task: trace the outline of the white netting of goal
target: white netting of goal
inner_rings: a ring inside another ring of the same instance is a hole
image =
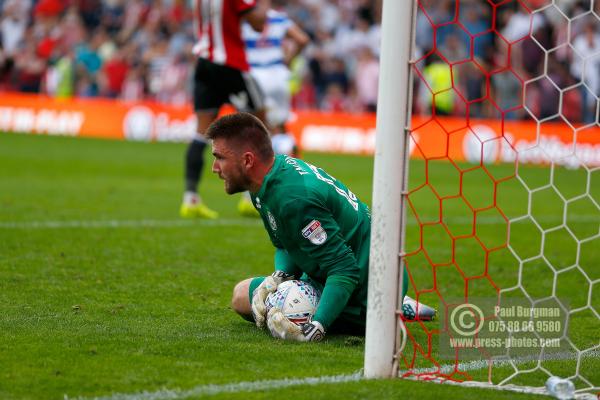
[[[407,133],[413,158],[404,192],[406,196],[401,261],[409,276],[409,295],[426,304],[439,306],[439,323],[399,319],[395,371],[400,377],[451,382],[479,382],[499,388],[521,388],[535,393],[551,375],[571,379],[579,394],[600,392],[600,145],[594,144],[600,134],[600,5],[592,1],[543,0],[463,1],[418,0],[416,5],[414,58],[412,64],[414,87],[412,125]]]

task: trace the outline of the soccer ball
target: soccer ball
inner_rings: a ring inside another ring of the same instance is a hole
[[[265,302],[267,313],[271,308],[276,307],[280,309],[286,318],[297,325],[301,325],[310,321],[316,310],[321,295],[320,291],[305,281],[297,280],[292,280],[281,283],[278,287],[276,291],[268,295]]]

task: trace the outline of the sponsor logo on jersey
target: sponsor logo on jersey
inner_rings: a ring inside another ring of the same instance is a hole
[[[316,245],[320,245],[324,243],[327,238],[327,234],[318,220],[312,220],[307,226],[302,229],[302,233],[303,237],[307,239],[312,243]]]
[[[260,198],[256,197],[255,201],[255,205],[254,203],[256,209],[261,209],[262,207],[260,200]]]
[[[276,221],[274,217],[270,211],[267,211],[267,217],[272,230],[274,231],[277,230],[277,226]]]

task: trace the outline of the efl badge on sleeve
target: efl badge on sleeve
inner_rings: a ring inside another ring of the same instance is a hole
[[[270,225],[273,231],[275,231],[277,230],[277,226],[276,221],[273,215],[270,211],[267,211],[267,217]]]
[[[327,233],[323,228],[318,220],[312,220],[307,226],[302,229],[302,233],[303,237],[307,239],[312,243],[316,245],[321,245],[326,241],[327,237]]]

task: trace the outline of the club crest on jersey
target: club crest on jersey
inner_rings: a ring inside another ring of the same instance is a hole
[[[307,239],[312,243],[316,245],[320,245],[326,242],[327,237],[327,233],[321,225],[320,221],[316,220],[312,220],[307,226],[302,229],[302,233],[303,237]]]
[[[271,227],[271,228],[273,231],[277,230],[277,226],[276,221],[274,217],[270,211],[267,211],[267,218]]]

